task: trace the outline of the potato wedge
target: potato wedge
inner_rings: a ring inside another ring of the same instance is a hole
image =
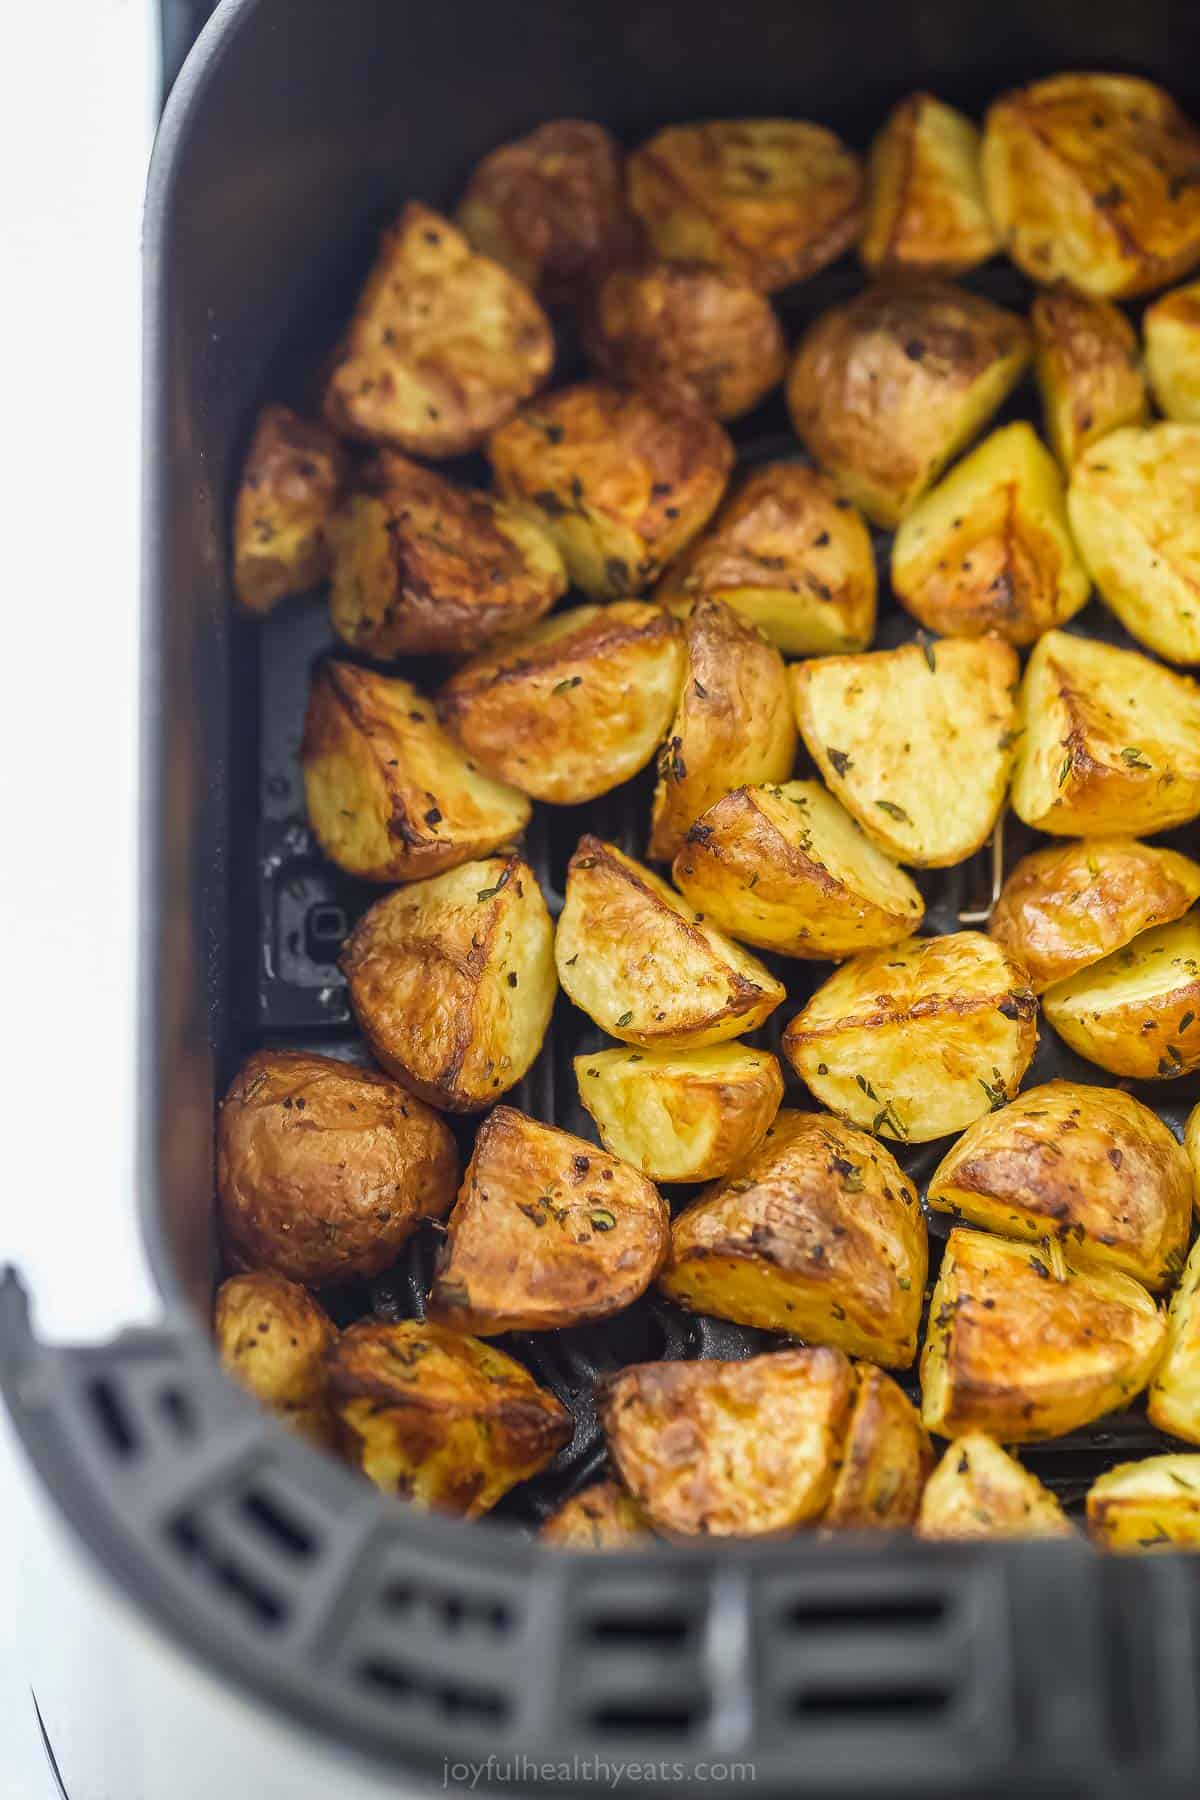
[[[1030,313],[1035,343],[1035,373],[1041,396],[1046,431],[1059,462],[1068,476],[1079,454],[1113,430],[1143,423],[1147,413],[1147,398],[1136,334],[1125,314],[1109,301],[1084,297],[1060,290],[1038,293]]]
[[[1077,1266],[1121,1269],[1155,1292],[1173,1283],[1184,1265],[1192,1215],[1192,1178],[1187,1156],[1168,1126],[1146,1106],[1122,1090],[1056,1080],[1024,1091],[1005,1107],[976,1121],[953,1146],[928,1182],[928,1206],[998,1234],[1036,1242],[1047,1236],[1059,1236]]]
[[[1138,77],[1103,73],[1063,73],[1010,92],[992,104],[985,121],[982,166],[987,206],[1011,258],[1032,278],[1047,288],[1062,284],[1087,295],[1129,298],[1177,279],[1200,258],[1200,137],[1164,90]]]
[[[818,1520],[832,1496],[839,1454],[856,1396],[853,1368],[842,1352],[822,1348],[782,1350],[737,1361],[670,1361],[628,1366],[598,1384],[598,1410],[614,1467],[653,1527],[673,1537],[778,1535]]]
[[[892,1378],[868,1364],[855,1364],[856,1394],[854,1408],[842,1447],[841,1461],[830,1500],[819,1523],[827,1529],[905,1529],[914,1524],[923,1488],[934,1462],[932,1447],[915,1408]]]
[[[912,880],[869,841],[842,807],[815,781],[792,781],[779,786],[741,787],[714,803],[690,829],[672,867],[674,882],[692,905],[736,939],[785,955],[822,961],[893,943],[915,931],[924,915],[924,900]]]
[[[1197,1302],[1200,1291],[1200,1239],[1188,1256],[1178,1288],[1171,1298],[1168,1311],[1166,1346],[1149,1391],[1147,1411],[1151,1423],[1160,1431],[1193,1443],[1200,1443],[1200,1307]]]
[[[1091,584],[1070,535],[1064,486],[1056,462],[1026,421],[1017,421],[991,434],[944,477],[904,519],[893,542],[891,565],[892,588],[903,606],[923,625],[946,636],[974,638],[990,632],[1019,647],[1030,643],[1048,629],[1066,622],[1086,604]]]
[[[1073,1536],[1073,1529],[1056,1496],[995,1441],[982,1433],[967,1433],[950,1444],[923,1490],[917,1526],[918,1536],[930,1539],[981,1539]]]
[[[652,1535],[637,1504],[614,1479],[604,1479],[591,1484],[563,1503],[543,1524],[538,1534],[541,1543],[572,1550],[594,1550],[643,1548],[651,1541]]]
[[[483,766],[541,801],[573,805],[591,800],[626,781],[645,765],[668,733],[684,675],[683,633],[677,621],[657,606],[636,600],[566,609],[512,642],[472,660],[453,675],[438,697],[439,715],[448,732]]]
[[[871,272],[959,275],[987,260],[1000,245],[985,204],[980,163],[981,133],[969,118],[926,92],[911,94],[894,109],[872,145],[868,165],[869,186],[865,224],[859,244],[860,259]]]
[[[719,511],[711,527],[670,566],[655,593],[659,603],[684,616],[699,599],[723,601],[755,626],[781,651],[798,656],[866,649],[874,636],[877,580],[874,550],[862,518],[821,473],[799,462],[774,462],[756,469]]]
[[[1043,1246],[1043,1253],[988,1233],[956,1228],[950,1233],[930,1306],[928,1331],[921,1361],[922,1418],[929,1431],[948,1438],[981,1431],[1007,1444],[1066,1435],[1127,1402],[1147,1383],[1162,1351],[1165,1318],[1142,1286],[1117,1270],[1076,1269],[1057,1246]]]
[[[757,1029],[785,996],[785,989],[756,958],[702,919],[664,881],[610,844],[588,834],[581,839],[568,866],[564,905],[557,926],[555,952],[560,984],[572,1002],[613,1038],[643,1048],[700,1049]]]
[[[1179,663],[1200,663],[1200,425],[1162,423],[1112,433],[1080,458],[1073,472],[1068,500],[1071,525],[1082,555],[1105,602],[1135,638],[1166,659]]]
[[[233,580],[238,599],[250,612],[265,613],[286,596],[304,592],[325,577],[329,562],[327,529],[345,474],[343,455],[333,436],[322,424],[302,419],[286,406],[270,404],[260,412],[244,466],[235,506],[233,533]]]
[[[250,1057],[233,1080],[220,1108],[217,1141],[217,1185],[222,1235],[236,1263],[247,1269],[270,1268],[296,1282],[319,1285],[375,1274],[391,1264],[420,1220],[449,1212],[459,1172],[454,1139],[437,1114],[376,1071],[311,1053],[261,1051]]]
[[[1016,384],[1030,360],[1030,339],[1024,321],[973,293],[936,280],[914,280],[896,286],[874,286],[822,315],[806,332],[785,383],[788,403],[797,433],[844,494],[880,526],[895,527],[953,458],[984,426]]]
[[[1027,665],[1019,697],[1019,735],[1011,798],[1013,809],[1025,823],[1053,835],[1151,834],[1185,823],[1200,812],[1200,687],[1137,652],[1054,630],[1037,641]]]
[[[836,259],[856,240],[861,216],[862,169],[858,158],[831,132],[808,122],[786,119],[726,120],[668,126],[633,152],[627,164],[630,203],[656,253],[670,262],[700,260],[727,269],[766,292],[806,278]]]
[[[854,1124],[902,1141],[923,1142],[963,1129],[1017,1092],[1037,1043],[1037,1005],[1022,967],[983,934],[967,931],[930,938],[911,938],[893,946],[856,955],[829,977],[785,1028],[782,1051],[815,1098]]]
[[[1120,1464],[1098,1477],[1088,1492],[1086,1506],[1089,1532],[1099,1545],[1112,1551],[1200,1549],[1200,1455],[1183,1453],[1152,1456],[1139,1461]]]
[[[660,1289],[685,1308],[834,1347],[892,1367],[907,1367],[915,1357],[927,1264],[926,1230],[916,1191],[886,1148],[855,1128],[825,1114],[782,1111],[757,1151],[674,1219],[670,1258],[659,1280]]]
[[[536,1122],[508,1106],[498,1106],[483,1121],[453,1210],[425,1316],[454,1329],[491,1337],[502,1332],[548,1330],[606,1318],[630,1305],[651,1283],[665,1259],[669,1243],[668,1207],[651,1183],[615,1157],[558,1128]]]
[[[552,1394],[539,1387],[523,1366],[490,1345],[426,1321],[383,1322],[360,1319],[343,1333],[329,1363],[330,1391],[342,1425],[361,1470],[383,1491],[403,1498],[420,1508],[474,1519],[487,1512],[512,1486],[542,1470],[573,1435],[572,1416]]]
[[[554,361],[554,340],[549,320],[528,290],[495,261],[475,253],[462,233],[445,218],[412,201],[382,235],[379,252],[338,351],[325,389],[324,410],[328,423],[343,434],[429,458],[452,456],[475,448],[547,380]]]
[[[758,1147],[774,1118],[783,1096],[783,1079],[775,1056],[734,1042],[688,1051],[614,1049],[575,1057],[574,1066],[581,1102],[594,1120],[605,1148],[655,1182],[698,1182],[721,1177]]]
[[[1184,1135],[1184,1144],[1192,1166],[1195,1185],[1195,1203],[1197,1211],[1200,1212],[1200,1104],[1196,1105],[1189,1114],[1185,1124]]]
[[[1189,424],[1200,424],[1200,282],[1194,282],[1164,294],[1147,307],[1143,315],[1146,373],[1158,408],[1168,419]]]
[[[831,791],[878,849],[902,863],[941,868],[961,862],[988,841],[1003,804],[1013,760],[1016,720],[1014,693],[1019,667],[1013,648],[991,637],[974,641],[947,639],[935,644],[906,644],[894,650],[806,661],[789,668],[795,713],[805,743]]]
[[[522,834],[533,810],[525,795],[482,774],[441,729],[433,705],[408,682],[347,663],[327,662],[318,669],[311,688],[301,751],[309,822],[324,854],[346,871],[363,879],[392,883],[419,879],[492,853]]]
[[[336,1439],[328,1396],[327,1355],[337,1340],[337,1330],[325,1310],[303,1286],[274,1271],[264,1269],[230,1277],[218,1288],[214,1313],[214,1333],[221,1364],[232,1377],[287,1424],[318,1445],[332,1447]]]
[[[524,508],[557,543],[573,583],[597,599],[621,598],[641,592],[706,523],[721,499],[733,462],[733,447],[723,428],[686,391],[667,386],[629,390],[599,381],[556,390],[494,433],[487,448],[500,494]]]
[[[1145,1080],[1174,1079],[1200,1068],[1200,913],[1194,911],[1174,922],[1145,932],[1126,947],[1046,990],[1042,1003],[1046,1019],[1065,1042],[1080,1055],[1115,1074]]]

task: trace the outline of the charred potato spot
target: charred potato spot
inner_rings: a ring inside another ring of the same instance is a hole
[[[593,1483],[563,1503],[544,1523],[538,1535],[541,1543],[572,1550],[600,1550],[644,1547],[652,1536],[645,1519],[636,1503],[615,1480],[607,1479]]]
[[[1036,347],[1035,368],[1047,433],[1058,460],[1068,475],[1082,451],[1118,428],[1143,422],[1148,408],[1135,331],[1123,313],[1109,302],[1059,291],[1037,295],[1030,315]]]
[[[897,106],[872,145],[869,162],[869,190],[865,225],[859,245],[859,256],[869,271],[909,272],[950,276],[961,274],[989,258],[998,247],[998,237],[985,207],[980,162],[981,136],[971,119],[927,93],[914,93]]]
[[[1148,1413],[1151,1424],[1167,1434],[1195,1443],[1200,1442],[1200,1287],[1200,1239],[1188,1256],[1179,1285],[1169,1304],[1166,1347],[1149,1392]],[[1200,1109],[1195,1109],[1189,1122],[1190,1149],[1194,1151],[1194,1121]],[[1194,1154],[1189,1157],[1189,1170],[1195,1164]]]
[[[1162,296],[1146,309],[1142,320],[1145,346],[1146,371],[1155,400],[1161,412],[1169,419],[1188,424],[1200,424],[1200,283],[1194,282]]]
[[[604,1147],[655,1182],[691,1182],[712,1179],[726,1173],[757,1147],[769,1128],[783,1096],[783,1081],[776,1058],[738,1043],[688,1051],[633,1051],[623,1048],[577,1056],[573,1062],[581,1101],[596,1123]]]
[[[1098,1477],[1088,1492],[1086,1505],[1088,1529],[1100,1547],[1113,1551],[1200,1549],[1200,1454],[1166,1454],[1120,1464]]]
[[[1178,1078],[1200,1068],[1200,915],[1194,911],[1178,921],[1145,932],[1124,948],[1048,989],[1043,997],[1044,1014],[1057,1033],[1080,1055],[1115,1074],[1145,1080]]]
[[[856,1397],[831,1498],[821,1520],[823,1527],[837,1529],[901,1529],[912,1526],[933,1461],[932,1447],[915,1408],[892,1379],[869,1365],[859,1364],[855,1366]]]
[[[217,1292],[214,1316],[215,1337],[220,1361],[229,1374],[282,1420],[319,1445],[332,1446],[335,1434],[328,1402],[326,1357],[337,1339],[337,1331],[325,1311],[303,1286],[272,1270],[259,1270],[226,1279]]]
[[[931,1539],[976,1539],[1072,1536],[1074,1531],[1058,1500],[1035,1476],[985,1434],[974,1432],[957,1438],[948,1448],[927,1483],[922,1496],[917,1527],[918,1536]]]
[[[233,583],[240,603],[253,612],[265,613],[281,598],[308,590],[325,576],[329,565],[327,529],[344,475],[344,460],[335,439],[321,424],[303,420],[284,405],[270,405],[261,411],[246,459],[235,506],[233,534]]]

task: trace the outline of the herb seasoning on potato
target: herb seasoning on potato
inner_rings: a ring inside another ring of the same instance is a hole
[[[233,534],[233,576],[238,600],[252,612],[265,613],[284,597],[306,591],[326,575],[329,564],[328,527],[345,474],[344,457],[331,433],[321,424],[302,419],[284,405],[270,405],[260,414],[247,456],[236,501]]]
[[[1044,1016],[1063,1040],[1080,1055],[1117,1075],[1144,1080],[1173,1080],[1200,1069],[1200,915],[1194,910],[1176,922],[1144,932],[1124,948],[1046,990],[1043,999]]]
[[[1200,1454],[1165,1454],[1119,1464],[1096,1478],[1087,1494],[1086,1510],[1089,1533],[1102,1548],[1114,1551],[1200,1549]]]
[[[578,1055],[573,1062],[581,1101],[594,1120],[605,1147],[655,1182],[697,1182],[722,1176],[757,1148],[771,1125],[783,1095],[783,1079],[775,1056],[734,1042],[693,1050],[633,1050],[623,1047]]]
[[[332,1447],[337,1439],[328,1399],[327,1356],[337,1339],[337,1330],[321,1305],[304,1287],[272,1269],[258,1269],[226,1279],[218,1290],[214,1312],[214,1335],[223,1367],[244,1387],[286,1423],[320,1446]]]
[[[985,1433],[973,1432],[954,1439],[923,1489],[917,1526],[918,1536],[930,1539],[974,1539],[1070,1537],[1074,1531],[1056,1496],[1004,1449]]]

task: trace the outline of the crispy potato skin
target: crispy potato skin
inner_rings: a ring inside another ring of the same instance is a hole
[[[986,117],[981,165],[988,207],[1010,257],[1031,277],[1048,288],[1062,284],[1084,294],[1120,298],[1144,293],[1178,278],[1200,258],[1200,138],[1169,96],[1152,82],[1130,76],[1093,73],[1064,73],[1012,91],[993,103]]]
[[[1153,928],[1097,964],[1049,988],[1042,999],[1046,1019],[1074,1051],[1112,1073],[1136,1079],[1174,1079],[1200,1068],[1200,914],[1193,912],[1171,924]]]
[[[636,1503],[614,1479],[606,1479],[593,1483],[563,1503],[542,1525],[537,1537],[544,1544],[570,1550],[606,1550],[644,1547],[652,1536]]]
[[[430,1104],[454,1112],[473,1112],[490,1105],[524,1076],[542,1046],[557,991],[553,954],[553,924],[532,870],[517,855],[471,863],[385,895],[364,915],[345,944],[341,958],[355,1014],[373,1055],[385,1070]]]
[[[646,765],[670,728],[684,674],[683,630],[660,606],[632,600],[606,604],[567,609],[516,641],[474,659],[453,675],[439,695],[439,715],[447,730],[479,763],[538,799],[557,804],[576,804],[591,800],[621,784]]]
[[[217,1181],[221,1224],[228,1247],[243,1268],[272,1268],[291,1280],[319,1286],[357,1275],[372,1276],[392,1262],[420,1219],[445,1215],[452,1203],[458,1170],[454,1140],[438,1115],[377,1072],[313,1054],[262,1051],[250,1056],[232,1083],[220,1108],[217,1144]]]
[[[1000,1235],[1036,1241],[1055,1234],[1078,1266],[1121,1269],[1155,1292],[1172,1283],[1184,1264],[1192,1213],[1192,1178],[1187,1156],[1171,1131],[1147,1106],[1120,1090],[1059,1080],[1021,1093],[1007,1106],[974,1122],[946,1155],[928,1183],[928,1205]]]
[[[1030,340],[1024,321],[978,296],[944,282],[928,279],[876,285],[822,315],[806,333],[786,381],[788,403],[797,433],[840,489],[877,524],[894,528],[958,452],[970,441],[1012,390],[1030,359]]]
[[[261,1269],[229,1278],[218,1289],[214,1314],[214,1336],[222,1365],[230,1375],[285,1422],[318,1445],[332,1447],[335,1441],[334,1424],[328,1402],[326,1356],[337,1340],[337,1331],[326,1312],[305,1288],[273,1270]]]
[[[1130,1399],[1147,1383],[1161,1352],[1166,1322],[1141,1284],[1114,1270],[1080,1270],[1044,1248],[1043,1253],[987,1233],[957,1228],[950,1234],[930,1305],[929,1324],[921,1361],[922,1417],[929,1431],[950,1438],[981,1431],[1005,1443],[1028,1442],[1068,1434]]]
[[[967,1433],[950,1444],[923,1490],[917,1527],[918,1536],[930,1539],[981,1539],[1073,1536],[1073,1529],[1057,1498],[1014,1458],[984,1433]]]
[[[1127,837],[1102,837],[1052,846],[1023,857],[1008,875],[991,915],[987,931],[1027,968],[1035,994],[1104,958],[1150,927],[1180,918],[1200,896],[1200,864],[1175,851]]]
[[[656,599],[672,611],[685,616],[697,600],[721,600],[751,622],[782,652],[800,655],[867,649],[875,632],[877,577],[873,544],[860,514],[838,494],[829,478],[799,462],[775,462],[755,470],[719,511],[711,527],[670,566],[656,592]]]
[[[886,1148],[853,1127],[825,1114],[782,1111],[759,1148],[729,1176],[703,1193],[672,1223],[670,1260],[659,1280],[660,1289],[689,1309],[820,1343],[897,1368],[910,1365],[915,1354],[927,1263],[927,1233],[915,1190]]]
[[[1117,1465],[1097,1478],[1088,1492],[1086,1506],[1088,1529],[1099,1546],[1111,1551],[1200,1549],[1200,1454],[1166,1454]]]
[[[733,447],[723,428],[684,391],[670,385],[628,390],[605,382],[588,382],[554,391],[491,435],[488,451],[499,493],[528,511],[558,544],[573,583],[597,599],[619,598],[642,592],[709,519],[721,498],[733,463]]]
[[[960,275],[991,257],[999,243],[984,200],[980,163],[981,135],[971,119],[925,92],[911,94],[895,108],[872,144],[868,166],[869,188],[865,225],[859,244],[859,257],[870,272]]]
[[[1037,1043],[1037,1005],[1022,967],[981,933],[967,931],[924,939],[912,938],[891,947],[854,956],[823,983],[785,1029],[781,1050],[817,1099],[854,1124],[903,1141],[924,1142],[963,1129],[1017,1092]]]
[[[856,1394],[833,1491],[820,1524],[831,1529],[901,1529],[911,1526],[916,1516],[922,1492],[934,1460],[931,1444],[915,1408],[891,1378],[868,1364],[855,1364]]]
[[[736,1043],[683,1052],[615,1049],[575,1057],[574,1066],[581,1102],[594,1120],[605,1148],[655,1182],[703,1182],[725,1174],[758,1147],[774,1119],[783,1096],[783,1079],[775,1056]]]
[[[1146,308],[1143,317],[1146,371],[1158,408],[1169,420],[1200,425],[1200,283],[1194,282],[1163,295]]]
[[[785,119],[711,121],[667,127],[631,154],[627,165],[630,203],[656,253],[670,262],[698,260],[718,265],[768,292],[806,278],[840,256],[856,239],[861,217],[862,169],[858,159],[831,132],[808,122]]]
[[[1046,431],[1059,462],[1068,474],[1081,452],[1119,427],[1143,423],[1147,412],[1147,399],[1136,335],[1126,316],[1109,301],[1087,298],[1061,290],[1037,294],[1030,314],[1035,344],[1035,373],[1041,396]]]
[[[539,1387],[521,1365],[488,1344],[430,1322],[360,1320],[345,1331],[329,1360],[329,1388],[348,1442],[362,1471],[384,1492],[400,1496],[420,1508],[474,1519],[487,1512],[513,1485],[539,1472],[572,1437],[572,1417],[553,1395]]]
[[[554,358],[554,340],[549,320],[528,290],[499,264],[474,252],[463,234],[445,218],[412,201],[382,235],[378,255],[339,347],[325,392],[324,411],[328,423],[343,434],[429,458],[452,456],[476,447],[549,377]]]
[[[756,958],[697,915],[665,882],[611,845],[588,834],[581,839],[568,867],[564,906],[557,926],[555,952],[560,983],[569,998],[611,1036],[644,1049],[706,1047],[758,1028],[785,996],[785,989]]]
[[[1159,1430],[1192,1443],[1200,1443],[1200,1274],[1200,1243],[1199,1239],[1188,1257],[1179,1285],[1169,1302],[1166,1347],[1150,1388],[1147,1409],[1150,1422]]]
[[[324,853],[347,872],[369,880],[392,883],[420,879],[496,851],[523,833],[532,809],[526,796],[481,774],[439,727],[434,706],[408,682],[345,663],[327,662],[317,671],[311,688],[301,752],[309,821]]]
[[[327,529],[345,474],[344,457],[332,434],[319,423],[302,419],[284,405],[268,405],[259,415],[244,467],[235,506],[233,534],[233,574],[235,591],[241,604],[252,612],[265,613],[287,595],[303,592],[325,577],[329,562]]]
[[[499,1106],[483,1122],[449,1223],[443,1256],[426,1307],[427,1318],[457,1330],[488,1336],[510,1331],[548,1330],[608,1317],[631,1304],[650,1284],[667,1256],[670,1220],[665,1202],[651,1183],[620,1160],[565,1131],[537,1122],[506,1106]]]

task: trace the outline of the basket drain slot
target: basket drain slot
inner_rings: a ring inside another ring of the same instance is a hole
[[[167,1528],[168,1540],[184,1560],[208,1577],[214,1589],[239,1601],[247,1615],[265,1627],[279,1627],[286,1617],[287,1607],[279,1594],[228,1550],[211,1539],[193,1518],[183,1517],[175,1520]]]
[[[632,1617],[615,1615],[610,1617],[600,1616],[591,1618],[584,1629],[586,1638],[599,1645],[627,1645],[650,1644],[660,1649],[684,1645],[692,1630],[692,1620],[682,1616],[644,1616]]]
[[[955,1694],[953,1685],[943,1682],[918,1680],[897,1685],[873,1686],[868,1683],[835,1687],[810,1686],[791,1695],[788,1709],[793,1716],[807,1718],[857,1716],[861,1718],[913,1719],[942,1713],[952,1704]]]
[[[686,1736],[706,1717],[707,1708],[701,1700],[661,1698],[647,1696],[641,1700],[631,1699],[604,1703],[589,1709],[587,1721],[595,1731],[617,1734],[667,1736]]]
[[[305,1561],[313,1556],[317,1548],[316,1538],[306,1525],[302,1524],[289,1509],[273,1496],[259,1489],[253,1489],[241,1497],[240,1510],[244,1516],[271,1545],[296,1561]]]
[[[88,1400],[97,1422],[110,1449],[123,1459],[128,1459],[138,1452],[140,1445],[125,1399],[111,1380],[96,1377],[87,1387]]]
[[[787,1609],[784,1620],[787,1625],[802,1630],[810,1630],[845,1627],[866,1631],[881,1628],[911,1627],[925,1629],[943,1624],[948,1610],[945,1595],[924,1595],[864,1596],[861,1600],[850,1598],[832,1603],[819,1599],[794,1601]]]
[[[444,1716],[495,1725],[505,1722],[509,1709],[505,1697],[499,1693],[456,1685],[431,1683],[383,1655],[376,1654],[365,1658],[356,1665],[355,1672],[364,1685],[389,1699],[413,1701]]]

